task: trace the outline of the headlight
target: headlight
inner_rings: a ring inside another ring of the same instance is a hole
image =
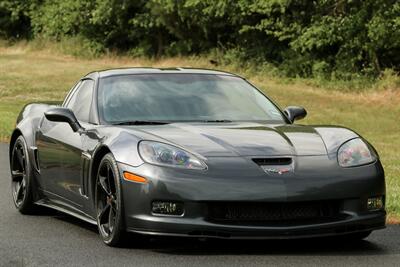
[[[204,162],[192,154],[177,147],[163,143],[151,141],[141,141],[139,144],[139,153],[144,161],[148,163],[156,165],[176,167],[180,168],[193,169],[197,169],[202,170],[207,168]]]
[[[349,167],[358,166],[366,164],[371,163],[376,159],[369,149],[367,145],[359,138],[355,138],[345,143],[339,148],[338,153],[338,161],[340,166],[345,167]]]

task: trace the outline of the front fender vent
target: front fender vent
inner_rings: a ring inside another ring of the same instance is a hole
[[[31,146],[30,148],[32,152],[33,158],[34,168],[39,174],[40,172],[40,168],[39,157],[38,150],[36,146]]]
[[[252,160],[257,164],[260,166],[271,165],[275,165],[273,166],[280,165],[290,165],[292,162],[292,158],[288,157],[280,157],[278,158],[253,158]]]

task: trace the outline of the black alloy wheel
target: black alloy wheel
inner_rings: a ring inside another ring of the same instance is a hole
[[[100,163],[97,175],[95,194],[95,198],[97,217],[97,222],[100,235],[105,243],[110,246],[116,246],[120,245],[124,233],[123,212],[120,184],[120,178],[117,164],[111,153],[105,155]]]
[[[16,207],[20,212],[24,214],[28,214],[34,212],[34,208],[32,193],[32,180],[33,176],[32,174],[27,147],[25,140],[23,136],[19,136],[15,142],[13,148],[10,161],[11,169],[11,186],[13,201]]]

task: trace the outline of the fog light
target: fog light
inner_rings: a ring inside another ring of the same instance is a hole
[[[384,201],[382,196],[380,197],[378,197],[368,198],[367,203],[367,207],[369,211],[379,210],[384,208]]]
[[[184,212],[183,203],[175,202],[155,201],[152,204],[152,212],[153,214],[164,215],[170,215],[179,216],[183,215]]]

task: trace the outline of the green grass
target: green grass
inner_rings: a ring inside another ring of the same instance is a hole
[[[386,172],[387,186],[387,207],[391,218],[400,218],[400,112],[400,91],[398,77],[390,76],[391,80],[382,81],[383,86],[372,86],[361,93],[333,90],[331,86],[327,86],[303,79],[282,79],[270,74],[266,71],[262,72],[253,72],[236,64],[232,65],[219,66],[219,69],[236,72],[244,76],[274,99],[282,107],[289,105],[303,105],[308,111],[308,117],[300,123],[307,124],[327,124],[342,125],[353,129],[370,141],[378,150]],[[69,89],[78,79],[90,71],[113,67],[136,66],[153,66],[162,67],[185,66],[213,68],[205,57],[197,57],[175,58],[155,60],[145,59],[133,59],[125,57],[106,56],[98,59],[79,59],[65,55],[51,49],[31,49],[27,44],[19,44],[8,47],[0,43],[0,139],[4,141],[8,139],[15,124],[15,120],[20,110],[25,104],[33,101],[62,100]]]

